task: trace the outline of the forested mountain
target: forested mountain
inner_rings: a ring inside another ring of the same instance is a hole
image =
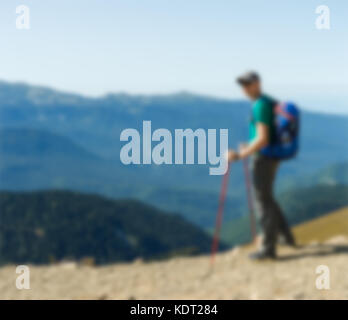
[[[112,200],[90,194],[62,191],[44,191],[40,192],[17,193],[0,192],[0,263],[47,263],[69,259],[78,260],[91,257],[97,264],[102,264],[120,261],[130,261],[136,258],[153,259],[163,258],[175,255],[190,255],[210,252],[211,240],[207,234],[177,215],[165,213],[155,208],[133,200]]]

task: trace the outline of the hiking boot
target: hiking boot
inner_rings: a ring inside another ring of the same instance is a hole
[[[281,245],[288,246],[293,248],[297,248],[297,245],[295,240],[293,236],[291,235],[287,237],[283,236],[280,236],[278,239],[278,243]]]
[[[250,259],[255,261],[259,261],[271,259],[272,260],[276,259],[276,255],[275,252],[270,252],[270,253],[263,251],[260,251],[252,253],[249,256]]]

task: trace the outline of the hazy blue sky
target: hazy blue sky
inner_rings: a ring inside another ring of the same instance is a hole
[[[192,0],[72,0],[19,1],[1,0],[0,9],[0,24],[1,58],[0,79],[12,81],[22,81],[90,95],[99,95],[107,92],[152,93],[165,93],[183,90],[232,98],[242,96],[233,79],[241,72],[248,69],[258,69],[264,78],[267,91],[283,99],[294,99],[306,107],[331,112],[348,112],[348,61],[348,1],[344,0]],[[15,29],[15,7],[20,4],[28,5],[31,10],[31,29],[27,31]],[[320,31],[315,28],[316,6],[327,4],[331,10],[331,31]]]

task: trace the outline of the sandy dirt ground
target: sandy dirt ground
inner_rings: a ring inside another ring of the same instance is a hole
[[[118,264],[100,267],[86,266],[70,262],[47,266],[30,266],[30,290],[17,290],[16,285],[16,266],[12,265],[0,268],[0,299],[348,299],[348,239],[343,237],[337,237],[323,244],[312,244],[299,249],[280,248],[279,253],[279,259],[274,262],[253,262],[248,260],[248,255],[253,248],[236,248],[232,250],[218,255],[214,268],[210,264],[210,258],[206,256],[187,258],[174,258],[167,261],[146,263],[139,261],[129,264]],[[330,268],[330,290],[319,290],[316,285],[317,278],[321,275],[316,273],[316,268],[322,264]]]

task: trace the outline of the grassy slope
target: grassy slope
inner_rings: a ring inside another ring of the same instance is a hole
[[[313,220],[299,225],[294,228],[294,232],[296,237],[300,243],[308,243],[313,241],[317,241],[321,242],[327,240],[332,237],[340,235],[344,235],[348,236],[348,207],[347,207],[334,212]]]

